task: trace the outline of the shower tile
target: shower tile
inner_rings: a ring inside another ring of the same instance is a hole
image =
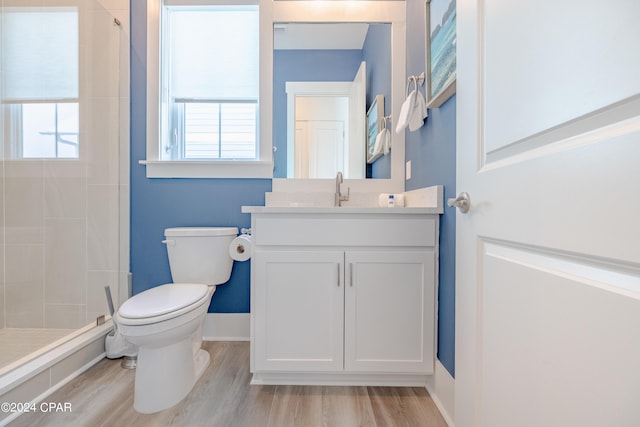
[[[54,304],[45,303],[45,309],[44,324],[45,328],[72,329],[76,329],[84,326],[87,324],[85,319],[86,305]]]
[[[44,163],[43,177],[47,179],[52,178],[87,178],[86,163],[81,159],[58,159],[50,161]]]
[[[128,274],[130,267],[130,251],[129,246],[130,224],[129,220],[130,216],[130,187],[127,185],[121,185],[119,188],[119,194],[120,204],[119,208],[120,212],[119,217],[119,232],[120,236],[119,249],[119,270]]]
[[[5,327],[13,328],[20,327],[43,327],[44,284],[43,245],[7,245],[5,255],[6,264],[5,301]]]
[[[4,186],[5,212],[5,237],[7,243],[43,243],[43,209],[44,189],[42,171],[42,163],[28,161],[23,165],[19,165],[15,162],[6,162]]]
[[[87,275],[87,311],[92,313],[109,314],[109,310],[104,287],[109,285],[111,292],[114,303],[114,306],[118,307],[118,295],[119,291],[118,280],[118,273],[114,271],[89,271]],[[96,315],[92,317],[95,319]]]
[[[4,254],[5,250],[4,245],[0,245],[0,329],[5,328],[5,308],[4,310],[5,304],[5,274],[4,261],[5,263]]]
[[[18,3],[21,5],[19,6],[27,7],[25,6],[34,7],[39,7],[43,6],[43,1],[41,0],[22,0],[13,3]],[[10,5],[8,1],[4,1],[5,5],[6,6]]]
[[[86,21],[85,28],[92,30],[86,32],[86,36],[84,40],[85,64],[86,69],[85,76],[86,91],[88,97],[119,97],[119,65],[120,31],[115,26],[112,18],[102,10],[87,11],[85,15]]]
[[[86,149],[89,175],[88,184],[118,184],[120,155],[118,122],[119,118],[119,100],[115,98],[104,98],[100,99],[93,99],[87,103],[87,128]]]
[[[119,231],[119,185],[90,185],[88,189],[87,222],[88,220],[87,250],[89,270],[99,270],[118,271]]]
[[[4,162],[0,161],[0,229],[1,235],[0,233],[1,242],[4,242],[4,235],[5,213],[5,192],[4,188],[5,184],[4,173],[4,168],[3,166]],[[0,127],[0,132],[2,131]],[[1,79],[1,73],[0,76]]]
[[[50,304],[85,304],[86,298],[85,282],[86,278],[86,223],[84,219],[46,219],[45,251],[44,255],[45,275],[45,303]]]
[[[130,96],[129,90],[131,77],[130,74],[130,66],[128,44],[129,46],[129,36],[130,32],[128,31],[129,23],[127,18],[123,25],[125,34],[120,41],[120,57],[119,61],[120,75],[120,87],[119,94],[120,99],[128,101]]]
[[[97,0],[93,2],[96,6],[101,7],[112,12],[119,9],[128,9],[130,0]]]
[[[57,161],[45,164],[45,173],[44,192],[45,196],[44,213],[45,217],[53,218],[68,217],[85,217],[86,211],[86,166],[84,162],[80,161]]]
[[[5,290],[5,286],[3,282],[0,286],[0,329],[4,328],[5,326],[5,315],[4,304],[5,300],[4,296]]]
[[[130,100],[127,98],[121,98],[119,102],[120,119],[119,120],[120,125],[119,146],[119,183],[123,185],[130,183],[130,170],[129,166],[130,162],[130,138],[129,134],[130,124]]]
[[[4,163],[5,167],[4,170],[5,174],[5,178],[43,178],[44,174],[44,160],[22,160],[14,161],[6,160]]]

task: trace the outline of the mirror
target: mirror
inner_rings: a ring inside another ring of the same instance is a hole
[[[342,172],[362,191],[398,191],[404,189],[404,134],[393,134],[391,152],[376,159],[372,166],[366,163],[366,111],[379,94],[384,98],[384,115],[392,118],[386,123],[389,130],[393,127],[404,97],[405,75],[405,2],[387,1],[332,2],[294,1],[272,1],[274,38],[273,71],[273,122],[274,178],[294,178],[296,158],[324,154],[319,163],[342,157]],[[343,132],[340,124],[324,129],[315,130],[310,140],[334,141],[327,150],[321,150],[318,144],[306,143],[308,153],[299,156],[290,141],[295,140],[296,107],[307,107],[306,116],[300,116],[298,133],[308,132],[308,126],[317,128],[318,123],[310,123],[315,117],[320,121],[344,121],[344,148],[332,137]],[[325,46],[320,48],[308,45],[303,48],[283,48],[279,39],[283,32],[296,32],[297,43],[309,39],[327,44],[327,36],[317,36],[318,31],[330,26],[339,41],[348,38],[344,34],[360,27],[360,45],[347,47]],[[365,100],[359,113],[350,112],[348,118],[336,120],[322,115],[313,103],[331,103],[330,110],[351,110],[350,106],[344,107],[345,97],[349,97],[346,85],[353,85],[358,71],[364,68],[363,93]],[[381,39],[370,39],[369,55],[363,47],[368,32],[372,36],[381,33]],[[315,175],[322,178],[335,177],[334,171]],[[358,172],[351,165],[356,156],[361,164]],[[290,62],[295,53],[302,57],[296,63]],[[353,128],[360,131],[360,137],[352,136]],[[312,177],[313,173],[306,171],[299,176]],[[374,177],[380,179],[368,180],[359,178]],[[308,75],[301,74],[306,68]],[[364,185],[368,182],[376,185]]]
[[[390,157],[386,156],[367,163],[367,143],[370,136],[367,132],[366,113],[378,95],[387,100],[387,109],[382,112],[386,116],[390,115],[391,85],[391,23],[279,23],[274,25],[274,132],[278,150],[286,149],[286,156],[276,156],[275,177],[300,178],[332,178],[341,170],[346,178],[390,178]],[[282,160],[286,160],[286,167],[281,167]]]

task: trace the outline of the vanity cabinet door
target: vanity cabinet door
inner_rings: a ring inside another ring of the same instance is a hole
[[[254,328],[255,371],[343,371],[344,252],[328,251],[269,251],[255,251],[253,258],[254,274],[255,315]]]
[[[346,276],[345,293],[345,371],[358,371],[430,374],[434,371],[435,313],[436,254],[434,250],[427,249],[418,251],[346,252],[345,259]]]

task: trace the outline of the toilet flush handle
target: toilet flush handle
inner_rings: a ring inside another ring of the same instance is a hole
[[[168,240],[164,240],[161,242],[167,245],[175,245],[175,240],[169,239]]]

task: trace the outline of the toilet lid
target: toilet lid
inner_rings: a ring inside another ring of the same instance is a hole
[[[127,318],[144,318],[158,316],[179,310],[195,303],[205,297],[208,291],[208,286],[203,284],[177,284],[173,283],[159,286],[152,288],[134,296],[126,301],[119,309],[119,316]]]

